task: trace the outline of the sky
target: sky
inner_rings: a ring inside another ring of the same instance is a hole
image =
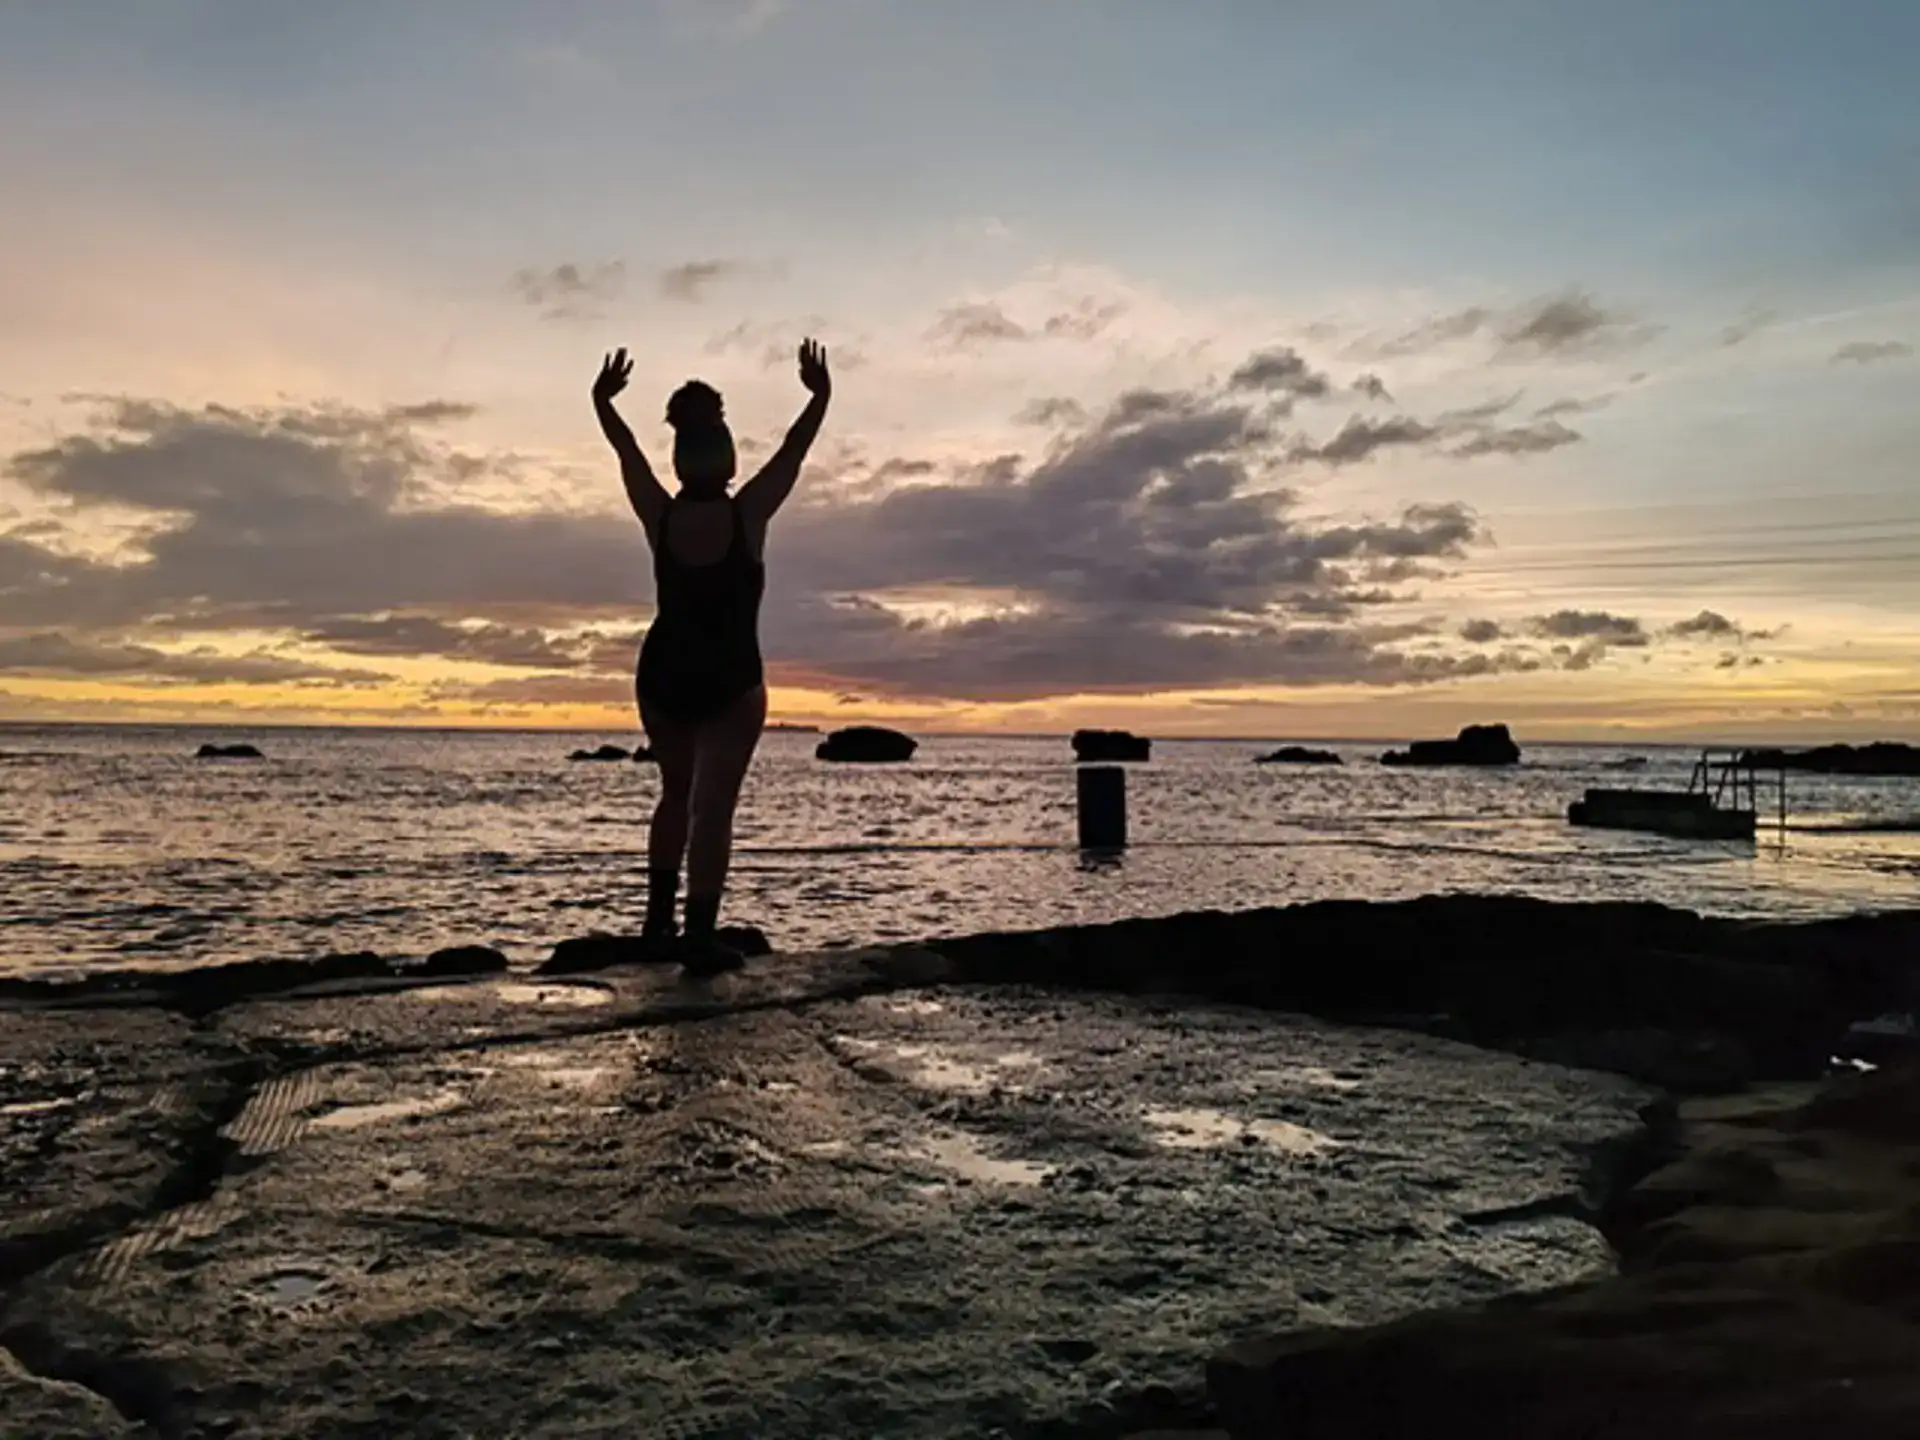
[[[652,606],[650,562],[587,399],[601,354],[624,344],[637,362],[623,408],[664,476],[666,394],[695,375],[723,389],[749,474],[803,405],[793,352],[811,334],[828,346],[835,399],[796,496],[773,524],[763,636],[778,719],[1026,733],[1108,723],[1162,736],[1395,737],[1500,719],[1536,739],[1920,739],[1920,86],[1920,8],[1905,0],[1342,0],[335,0],[0,1],[0,719],[632,727],[632,659]]]

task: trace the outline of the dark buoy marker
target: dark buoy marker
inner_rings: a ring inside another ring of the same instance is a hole
[[[1121,850],[1127,846],[1125,769],[1118,765],[1081,765],[1077,771],[1078,826],[1080,848],[1090,850]]]

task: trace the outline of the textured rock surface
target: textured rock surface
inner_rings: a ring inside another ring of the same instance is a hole
[[[1482,1431],[1487,1416],[1500,1415],[1499,1434],[1522,1440],[1570,1440],[1620,1436],[1753,1440],[1830,1435],[1876,1440],[1920,1434],[1920,1069],[1832,1081],[1809,1100],[1803,1090],[1691,1104],[1684,1113],[1686,1151],[1610,1206],[1607,1226],[1622,1254],[1623,1275],[1561,1296],[1520,1297],[1464,1313],[1417,1316],[1376,1330],[1298,1332],[1233,1347],[1210,1365],[1210,1385],[1233,1437],[1450,1437]]]
[[[937,955],[878,952],[767,959],[707,986],[648,969],[544,983],[518,977],[236,1005],[196,1032],[216,1073],[271,1061],[217,1116],[195,1121],[193,1183],[15,1279],[0,1298],[0,1343],[18,1342],[36,1373],[77,1375],[162,1435],[698,1435],[716,1437],[1115,1435],[1203,1422],[1200,1376],[1213,1348],[1280,1310],[1299,1323],[1363,1323],[1605,1271],[1604,1243],[1578,1216],[1638,1131],[1642,1088],[1422,1037],[1152,998],[915,985],[948,970]],[[98,1074],[134,1091],[151,1046],[120,1051]],[[127,1014],[89,1010],[70,1022],[117,1027]]]
[[[134,1440],[142,1434],[136,1423],[122,1416],[105,1397],[77,1383],[32,1374],[11,1352],[0,1347],[0,1434],[34,1440]]]
[[[1916,1091],[1880,1082],[1785,1098],[1693,1102],[1684,1159],[1625,1193],[1674,1124],[1642,1087],[1451,1043],[1442,1034],[1710,1091],[1755,1075],[1814,1074],[1830,1037],[1911,984],[1920,915],[1795,926],[1732,924],[1652,907],[1459,898],[1390,905],[1332,904],[758,960],[709,985],[651,966],[570,979],[495,974],[492,952],[441,952],[439,979],[385,962],[273,992],[314,972],[234,967],[163,1011],[107,989],[96,1008],[0,1010],[0,1435],[301,1436],[615,1435],[848,1435],[1113,1437],[1218,1424],[1199,1393],[1203,1359],[1234,1338],[1305,1327],[1216,1363],[1213,1376],[1236,1435],[1297,1434],[1456,1434],[1463,1414],[1517,1416],[1501,1435],[1664,1434],[1664,1404],[1714,1437],[1822,1434],[1821,1404],[1858,1435],[1907,1434],[1855,1413],[1875,1404],[1904,1423],[1920,1208]],[[1626,1278],[1540,1303],[1491,1298],[1606,1272],[1603,1230],[1625,1254]],[[1619,1391],[1655,1408],[1616,1432],[1593,1404]],[[1421,1397],[1410,1423],[1367,1407],[1394,1393]],[[1400,1026],[1373,1030],[1271,1012],[1293,1010]],[[1765,1371],[1749,1405],[1734,1380],[1749,1361]]]

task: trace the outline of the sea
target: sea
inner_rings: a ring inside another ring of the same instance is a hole
[[[1339,898],[1389,899],[1448,892],[1525,894],[1560,900],[1646,900],[1732,917],[1813,917],[1920,904],[1920,780],[1789,775],[1784,827],[1771,784],[1762,781],[1757,842],[1695,842],[1569,826],[1565,807],[1589,785],[1685,788],[1697,747],[1527,744],[1521,765],[1498,769],[1398,769],[1377,763],[1388,741],[1165,740],[1127,773],[1131,846],[1119,857],[1082,854],[1075,842],[1075,769],[1067,738],[928,735],[905,765],[842,765],[814,759],[815,734],[779,732],[766,736],[743,793],[723,922],[759,925],[779,949],[804,949]],[[651,764],[570,761],[573,749],[637,742],[636,734],[14,724],[0,727],[0,973],[70,973],[102,968],[168,967],[357,950],[412,956],[460,942],[496,945],[518,964],[534,964],[566,936],[636,930],[645,904],[646,824],[659,780]],[[1343,756],[1342,766],[1256,765],[1254,756],[1285,742],[1319,745]],[[197,760],[200,742],[256,744],[260,760]]]

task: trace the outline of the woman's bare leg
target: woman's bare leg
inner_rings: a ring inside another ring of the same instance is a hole
[[[752,760],[765,723],[768,702],[765,686],[757,686],[711,720],[702,723],[698,730],[690,797],[690,823],[688,845],[688,933],[694,930],[696,900],[717,907],[730,865],[733,821],[741,786]]]
[[[641,701],[641,718],[660,777],[660,791],[650,823],[648,848],[649,890],[645,934],[665,934],[673,929],[673,909],[682,863],[688,848],[690,799],[695,768],[696,728]]]

